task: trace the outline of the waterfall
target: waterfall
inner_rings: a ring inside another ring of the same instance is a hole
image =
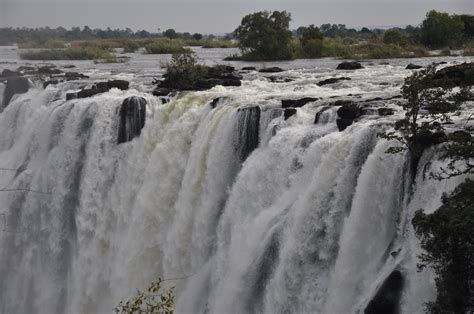
[[[0,194],[0,313],[110,313],[117,304],[159,277],[178,280],[166,281],[167,285],[176,286],[177,313],[280,313],[289,312],[346,313],[363,312],[375,296],[383,292],[387,278],[395,276],[399,287],[399,304],[401,313],[417,313],[435,296],[433,275],[429,269],[417,273],[416,266],[420,248],[410,222],[415,211],[422,207],[429,213],[439,206],[442,193],[451,191],[463,178],[455,178],[442,182],[431,180],[426,173],[442,165],[433,151],[427,151],[420,162],[418,174],[411,188],[406,154],[385,154],[391,143],[377,139],[377,133],[386,127],[388,119],[361,119],[340,133],[335,123],[337,107],[328,107],[324,101],[314,102],[285,116],[277,100],[268,100],[265,95],[252,102],[249,96],[260,82],[233,94],[224,88],[181,94],[163,104],[159,98],[135,89],[124,91],[114,89],[90,98],[65,100],[72,83],[63,83],[46,89],[34,88],[13,97],[0,116],[0,187],[17,190]]]

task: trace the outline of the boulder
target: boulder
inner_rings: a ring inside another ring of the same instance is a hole
[[[322,86],[336,83],[343,80],[351,80],[351,78],[345,77],[339,77],[335,78],[331,78],[324,80],[318,82],[317,84],[318,86]]]
[[[67,81],[83,79],[86,79],[90,77],[81,73],[75,72],[67,72],[64,74]]]
[[[45,88],[50,85],[55,85],[59,83],[59,81],[57,80],[47,80],[49,81],[45,81],[43,84],[43,88]]]
[[[284,120],[286,120],[295,114],[297,110],[294,108],[286,108],[284,111]]]
[[[449,140],[457,142],[468,142],[472,140],[472,137],[470,133],[466,131],[460,130],[456,131],[453,131],[455,132],[449,134]]]
[[[67,101],[73,99],[77,99],[78,97],[78,93],[76,92],[72,92],[70,93],[66,93],[66,99]]]
[[[424,67],[423,66],[418,65],[410,63],[410,64],[407,65],[405,69],[412,70],[416,69],[420,69]]]
[[[117,88],[121,90],[125,90],[128,89],[129,83],[128,81],[120,80],[111,80],[113,81],[102,82],[96,83],[92,88],[84,89],[76,93],[66,93],[66,100],[77,98],[86,98],[91,97],[98,94],[108,92],[112,88]]]
[[[273,83],[286,83],[294,81],[294,79],[286,77],[276,76],[270,76],[266,78]]]
[[[299,107],[301,107],[305,105],[310,102],[314,102],[314,101],[318,100],[318,98],[310,97],[303,97],[305,98],[297,99],[289,99],[281,100],[282,104],[282,108]]]
[[[53,75],[62,73],[62,71],[58,69],[53,65],[48,65],[46,66],[38,67],[37,72],[39,73],[37,74],[49,75]]]
[[[336,124],[340,132],[344,130],[353,123],[353,120],[351,119],[347,119],[339,118],[337,119],[336,120]]]
[[[156,87],[152,92],[153,95],[156,96],[166,96],[172,92],[173,90],[169,88],[161,87]]]
[[[119,115],[119,120],[118,137],[117,142],[119,144],[130,141],[141,134],[141,131],[145,125],[146,117],[146,98],[133,96],[124,100],[120,108]]]
[[[19,72],[10,70],[8,69],[4,69],[0,75],[0,77],[5,78],[13,77],[15,76],[19,76]]]
[[[264,73],[276,73],[283,72],[284,70],[278,67],[270,67],[268,68],[263,68],[259,70],[259,72]]]
[[[106,82],[108,89],[117,88],[121,90],[127,90],[129,87],[129,82],[124,80],[112,80]]]
[[[362,113],[361,109],[358,105],[354,104],[345,104],[337,110],[337,114],[339,118],[345,119],[349,119],[353,120],[359,117]]]
[[[10,101],[15,94],[20,94],[28,92],[30,86],[29,81],[27,78],[23,77],[10,77],[9,79],[8,77],[6,84],[3,97],[3,108],[6,108],[10,102]]]
[[[256,67],[244,67],[240,70],[247,71],[257,71]]]
[[[378,108],[377,110],[379,115],[381,116],[385,116],[392,115],[394,114],[394,110],[391,108],[387,108],[383,107],[385,108]]]
[[[358,62],[354,62],[356,61],[352,62],[343,62],[338,65],[336,69],[339,70],[353,70],[365,68]]]
[[[381,313],[388,314],[398,314],[399,312],[400,299],[401,299],[404,282],[403,277],[400,271],[394,270],[387,278],[379,289],[374,297],[369,303],[364,312],[364,314],[377,314]]]
[[[453,66],[449,66],[437,71],[434,75],[431,80],[434,86],[447,86],[451,87],[458,86],[470,86],[474,85],[474,62],[469,63],[465,63]]]

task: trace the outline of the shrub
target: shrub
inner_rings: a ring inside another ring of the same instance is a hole
[[[152,282],[146,291],[137,290],[137,295],[125,302],[121,301],[115,309],[115,313],[132,314],[149,313],[172,314],[174,311],[174,287],[164,290],[162,288],[162,278],[155,282]]]
[[[406,38],[398,31],[395,29],[390,29],[386,31],[383,36],[383,42],[386,44],[392,44],[402,46],[406,44],[407,42]]]
[[[425,19],[422,23],[421,28],[422,42],[430,47],[435,48],[444,47],[450,45],[458,45],[462,37],[462,32],[464,28],[464,23],[459,16],[450,16],[449,14],[433,10],[428,12]]]
[[[183,90],[194,89],[196,85],[205,78],[207,72],[207,68],[199,64],[197,59],[194,54],[188,53],[177,53],[173,54],[171,62],[166,64],[166,72],[164,75],[166,82],[172,82],[174,88]]]
[[[318,27],[313,26],[315,25],[311,25],[303,29],[301,37],[301,42],[302,48],[304,52],[305,57],[310,58],[314,58],[321,57],[323,49],[323,36]]]
[[[185,42],[178,40],[163,39],[159,39],[149,43],[145,45],[146,53],[151,54],[165,54],[184,53],[188,53],[192,50],[183,47]]]

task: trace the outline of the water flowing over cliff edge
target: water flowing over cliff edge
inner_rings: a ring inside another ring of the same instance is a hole
[[[65,100],[67,91],[76,90],[88,81],[67,82],[42,88],[34,85],[26,94],[16,95],[0,115],[0,181],[0,187],[26,190],[0,193],[0,313],[110,313],[117,304],[158,277],[180,279],[166,283],[177,287],[177,313],[315,312],[320,313],[362,313],[389,277],[398,278],[400,312],[421,313],[424,303],[436,297],[431,271],[417,272],[416,265],[420,249],[410,222],[413,212],[420,208],[432,213],[441,203],[440,196],[463,181],[461,177],[439,182],[429,178],[429,173],[442,165],[433,149],[426,151],[419,164],[415,182],[411,184],[407,156],[385,154],[390,144],[375,135],[403,115],[396,103],[403,78],[412,73],[400,65],[376,65],[344,74],[352,79],[321,87],[315,85],[319,80],[336,76],[334,71],[303,69],[284,72],[294,81],[275,83],[267,79],[268,75],[246,73],[241,87],[216,87],[208,91],[184,93],[165,101],[148,93],[145,81],[134,74],[126,74],[133,81],[128,91],[113,90],[90,98]],[[365,114],[341,133],[336,125],[337,100],[342,99],[367,103]],[[281,107],[281,99],[316,98],[288,117]],[[134,100],[141,109],[128,113],[132,123],[123,131],[124,98],[141,97]],[[379,107],[394,109],[394,116],[380,116],[376,112]],[[460,124],[472,108],[471,102],[454,121]]]

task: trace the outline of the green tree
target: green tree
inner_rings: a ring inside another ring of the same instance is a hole
[[[449,46],[458,45],[462,37],[462,32],[464,28],[464,24],[459,16],[450,16],[449,14],[433,10],[428,12],[425,19],[422,23],[421,28],[421,34],[423,43],[432,48],[439,48]]]
[[[203,35],[199,33],[196,33],[192,35],[195,40],[201,40],[203,37]]]
[[[401,93],[404,99],[400,104],[405,111],[405,118],[396,122],[394,127],[394,131],[380,132],[378,136],[385,139],[398,141],[401,145],[390,147],[386,153],[397,153],[408,149],[411,158],[413,175],[424,149],[434,144],[439,144],[446,141],[446,137],[444,133],[444,128],[440,122],[446,122],[451,120],[449,114],[459,108],[467,96],[466,87],[457,92],[453,91],[453,86],[446,82],[438,82],[438,86],[433,86],[433,78],[436,72],[436,65],[432,64],[426,68],[416,72],[406,78],[404,84],[401,89]]]
[[[470,303],[470,298],[474,293],[474,234],[473,230],[474,222],[474,181],[468,179],[460,185],[449,195],[444,195],[442,199],[442,206],[431,214],[427,215],[421,210],[417,211],[412,221],[415,231],[421,242],[421,246],[424,251],[420,256],[419,268],[422,269],[428,266],[432,267],[436,275],[437,299],[427,304],[428,313],[470,313],[474,308],[474,304]]]
[[[386,44],[393,44],[397,45],[402,46],[406,44],[406,39],[398,30],[394,29],[388,29],[384,34],[383,38],[383,42]]]
[[[254,60],[266,60],[270,61],[277,60],[288,60],[293,58],[293,54],[291,44],[292,33],[289,29],[289,23],[291,19],[291,14],[285,11],[275,11],[271,13],[267,11],[262,11],[247,15],[242,19],[241,24],[234,32],[235,36],[239,41],[239,45],[245,59]]]
[[[163,35],[168,38],[170,39],[174,39],[178,38],[178,36],[177,32],[173,29],[168,29],[164,31]]]
[[[300,39],[302,47],[306,57],[311,58],[319,57],[322,55],[323,43],[323,35],[319,29],[313,25],[306,27],[302,30]]]

